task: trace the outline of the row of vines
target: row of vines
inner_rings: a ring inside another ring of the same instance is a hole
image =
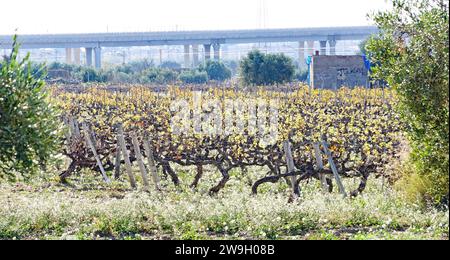
[[[319,153],[324,164],[318,166],[317,143],[322,151],[328,146],[339,177],[361,179],[360,186],[350,194],[355,196],[362,192],[370,175],[377,177],[386,175],[386,166],[399,155],[402,129],[398,116],[393,110],[397,98],[391,91],[381,89],[343,88],[337,91],[323,90],[310,90],[304,86],[292,91],[260,90],[248,91],[214,88],[203,90],[200,95],[197,91],[168,86],[167,91],[159,92],[140,86],[134,86],[124,91],[114,91],[106,87],[97,86],[79,91],[68,91],[55,86],[52,91],[52,99],[64,113],[62,120],[69,124],[88,127],[98,157],[106,171],[112,171],[126,161],[117,156],[120,147],[117,135],[122,131],[131,162],[149,156],[144,147],[147,140],[156,166],[164,176],[170,177],[175,185],[183,183],[173,166],[196,166],[197,173],[191,186],[196,187],[203,174],[203,166],[215,166],[222,179],[210,190],[211,194],[219,192],[226,184],[230,178],[229,172],[233,169],[240,169],[244,172],[247,167],[259,166],[267,174],[253,184],[253,192],[257,193],[257,186],[266,182],[276,182],[282,178],[298,187],[303,181],[325,177],[328,190],[333,191],[333,172],[326,153]],[[82,136],[77,138],[69,132],[64,140],[65,148],[63,153],[71,159],[70,165],[60,176],[64,180],[84,167],[99,171],[99,165],[91,149]],[[289,169],[283,145],[289,141],[295,171]],[[138,150],[133,144],[133,136],[138,139]],[[199,110],[201,119],[210,119],[195,121]],[[255,125],[251,122],[257,122],[266,127]]]

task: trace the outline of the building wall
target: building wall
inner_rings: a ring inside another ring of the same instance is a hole
[[[313,88],[328,89],[337,89],[341,87],[356,87],[360,86],[365,87],[368,83],[368,72],[365,66],[363,57],[359,55],[343,56],[324,56],[316,55],[312,57],[310,74],[311,80],[311,85]]]

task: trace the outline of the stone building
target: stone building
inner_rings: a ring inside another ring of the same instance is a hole
[[[316,55],[312,56],[309,64],[310,68],[310,85],[312,88],[327,89],[337,89],[341,87],[368,87],[369,85],[368,70],[364,56],[358,55],[349,55],[345,56],[337,55],[317,55],[317,52]]]

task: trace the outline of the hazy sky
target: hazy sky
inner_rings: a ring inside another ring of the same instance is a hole
[[[0,34],[12,34],[17,28],[19,34],[104,32],[141,31],[183,30],[240,29],[261,27],[259,21],[258,0],[111,0],[107,1],[91,0],[0,0]],[[341,26],[368,25],[372,23],[367,19],[366,14],[376,10],[388,8],[389,4],[386,0],[265,0],[267,7],[266,28]]]

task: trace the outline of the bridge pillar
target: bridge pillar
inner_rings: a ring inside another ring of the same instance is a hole
[[[74,51],[74,61],[76,65],[80,65],[81,53],[81,52],[80,48],[75,48]]]
[[[71,48],[67,48],[65,49],[66,53],[66,62],[67,64],[71,64],[72,62],[72,50]]]
[[[95,68],[100,69],[101,67],[101,47],[96,47],[95,49],[94,47],[95,59]]]
[[[326,49],[327,45],[327,41],[320,41],[320,55],[327,55],[327,51],[326,53],[327,47]]]
[[[90,67],[91,65],[92,67],[92,54],[93,48],[85,48],[86,54],[86,65]]]
[[[191,67],[190,60],[190,45],[184,45],[184,66],[185,68],[189,68]]]
[[[204,51],[205,59],[204,57],[205,61],[206,61],[210,60],[211,54],[211,44],[204,44]]]
[[[299,58],[298,56],[299,63],[299,67],[305,67],[305,42],[303,41],[299,41],[299,47],[298,52]]]
[[[307,51],[307,55],[309,56],[313,56],[314,54],[315,49],[314,48],[314,41],[307,41],[308,48]]]
[[[336,45],[337,41],[335,40],[329,40],[331,41],[327,41],[329,42],[330,50],[330,55],[336,55]]]
[[[216,60],[220,60],[220,49],[221,47],[219,43],[215,43],[214,45],[213,43],[214,55],[214,59]]]
[[[197,44],[193,44],[192,46],[193,58],[193,66],[196,67],[199,65],[199,46]]]

